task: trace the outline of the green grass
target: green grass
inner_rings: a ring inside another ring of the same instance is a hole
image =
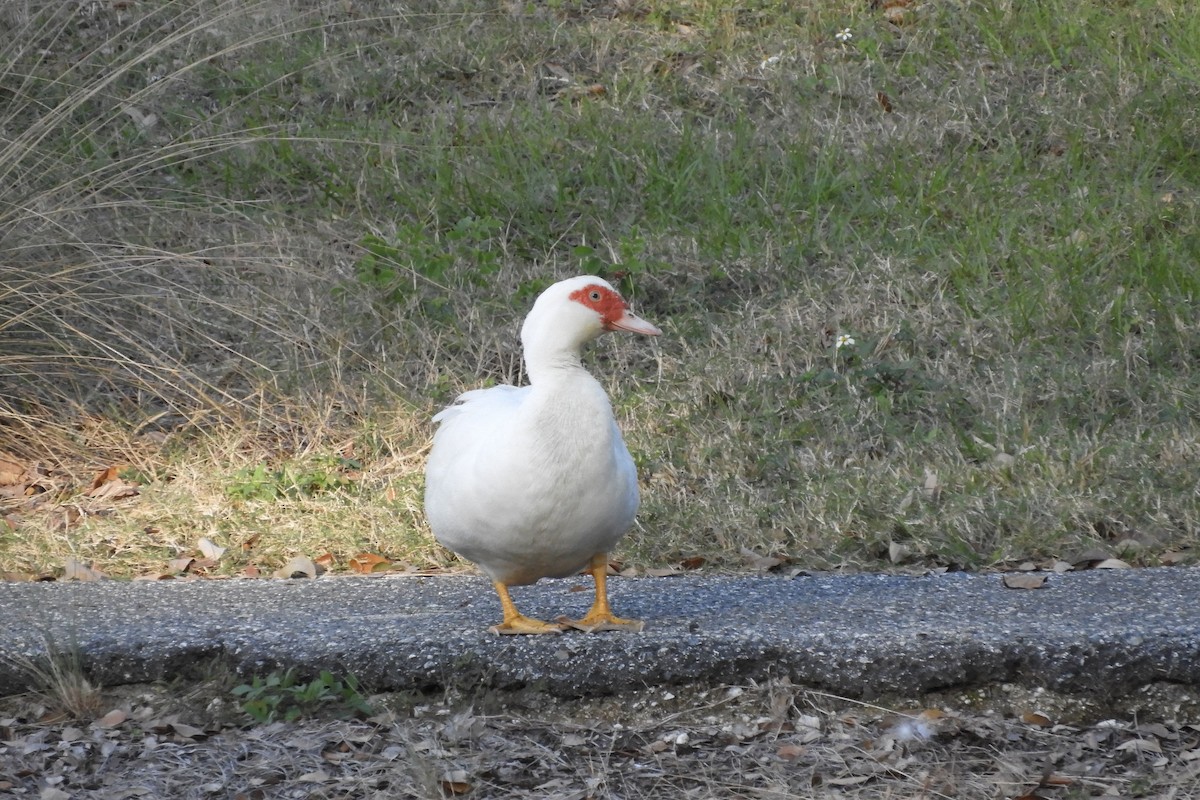
[[[0,572],[42,572],[72,553],[127,575],[206,534],[230,546],[269,529],[271,545],[227,564],[277,566],[291,554],[380,552],[400,562],[444,564],[420,517],[420,470],[429,414],[465,387],[521,379],[515,332],[533,297],[553,279],[584,271],[609,275],[666,334],[659,342],[603,341],[589,358],[611,393],[643,476],[643,512],[621,555],[644,565],[704,554],[712,565],[737,566],[741,548],[787,552],[811,567],[890,567],[889,546],[902,543],[914,563],[981,568],[1102,547],[1143,564],[1199,542],[1197,356],[1200,23],[1182,0],[1072,3],[959,3],[904,8],[897,24],[862,3],[522,3],[334,4],[304,11],[288,3],[148,2],[124,12],[103,7],[85,20],[32,0],[0,10],[17,35],[0,52],[0,353],[0,448],[62,472],[56,503],[70,502],[89,471],[119,461],[158,477],[138,500],[62,534],[37,510],[0,535]],[[354,491],[296,488],[294,476],[355,459]]]

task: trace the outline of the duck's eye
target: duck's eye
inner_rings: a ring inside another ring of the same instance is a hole
[[[601,299],[601,295],[600,291],[596,290],[592,290],[589,294],[589,299],[593,302],[599,302]]]

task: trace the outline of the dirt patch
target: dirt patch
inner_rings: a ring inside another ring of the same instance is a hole
[[[41,798],[221,797],[250,798],[433,797],[666,798],[839,796],[844,797],[1200,797],[1200,728],[1195,690],[1155,685],[1107,708],[1089,700],[1005,687],[867,705],[783,683],[659,689],[586,700],[563,700],[534,692],[428,696],[391,694],[371,698],[378,713],[366,719],[317,718],[252,726],[229,693],[136,685],[105,694],[106,708],[120,710],[90,723],[57,718],[44,702],[30,696],[0,699],[0,793]]]

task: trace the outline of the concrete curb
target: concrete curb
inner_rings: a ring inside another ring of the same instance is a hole
[[[646,620],[644,633],[569,634],[537,637],[497,637],[485,631],[499,616],[498,603],[487,581],[474,577],[325,577],[314,580],[200,580],[186,582],[0,583],[0,690],[18,692],[29,683],[19,658],[36,659],[55,649],[76,649],[92,677],[105,684],[137,683],[191,674],[206,660],[219,658],[246,675],[294,665],[305,675],[324,669],[353,674],[374,690],[481,684],[502,689],[533,686],[564,696],[603,694],[629,687],[701,682],[742,682],[774,675],[848,696],[865,697],[1006,682],[1070,692],[1119,693],[1159,680],[1200,685],[1200,568],[1157,568],[1051,575],[1041,590],[1006,590],[998,575],[734,577],[687,576],[612,580],[609,593],[616,613]],[[591,600],[590,578],[547,581],[513,591],[523,612],[545,618],[583,614]]]

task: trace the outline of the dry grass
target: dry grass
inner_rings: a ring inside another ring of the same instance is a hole
[[[207,538],[228,550],[208,574],[274,570],[294,554],[332,555],[335,568],[363,550],[426,569],[448,564],[423,531],[420,471],[430,412],[466,387],[521,378],[515,331],[534,294],[552,278],[589,270],[611,275],[667,334],[659,342],[602,341],[589,358],[611,392],[644,478],[643,512],[621,555],[646,566],[703,554],[710,568],[738,568],[743,548],[783,553],[815,568],[992,567],[1101,549],[1136,563],[1188,562],[1200,532],[1193,478],[1200,452],[1196,351],[1197,180],[1190,157],[1199,28],[1180,2],[1121,5],[894,4],[888,12],[859,3],[733,9],[710,3],[407,4],[182,1],[66,7],[27,0],[0,9],[12,36],[0,55],[0,447],[20,469],[1,489],[8,527],[0,529],[0,574],[51,575],[71,556],[114,576],[158,574]],[[140,487],[135,497],[88,497],[93,477],[115,463]],[[289,484],[297,475],[331,479],[313,490]]]

